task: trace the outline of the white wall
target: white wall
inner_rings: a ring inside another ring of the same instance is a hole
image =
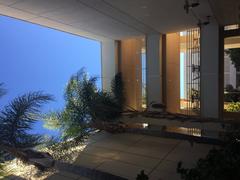
[[[219,53],[219,27],[217,23],[211,22],[210,24],[201,28],[201,39],[200,37],[201,48],[201,91],[200,89],[201,95],[201,117],[204,118],[218,118],[219,116],[219,58],[220,60]]]
[[[109,91],[111,88],[111,83],[117,71],[116,67],[116,63],[115,58],[116,57],[115,52],[115,41],[113,40],[105,40],[101,42],[101,50],[102,58],[101,56],[102,62],[102,86],[103,90]]]
[[[159,34],[148,34],[146,37],[146,64],[147,92],[147,104],[149,105],[151,102],[162,103],[162,95],[161,84],[162,80],[161,67],[161,60],[160,56],[161,52],[160,49],[161,39],[161,35]]]

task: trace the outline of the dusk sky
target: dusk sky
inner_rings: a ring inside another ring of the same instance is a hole
[[[44,112],[61,109],[64,105],[63,93],[67,82],[71,75],[79,70],[80,68],[85,67],[89,74],[100,77],[101,73],[101,55],[100,42],[84,38],[55,30],[26,22],[3,16],[0,16],[0,80],[4,85],[8,92],[6,96],[0,99],[0,106],[1,108],[8,103],[15,97],[31,91],[42,91],[54,95],[56,101],[45,105]],[[41,128],[41,123],[37,123],[35,129],[41,131],[41,133],[48,133],[50,132]],[[100,78],[97,86],[101,86]]]

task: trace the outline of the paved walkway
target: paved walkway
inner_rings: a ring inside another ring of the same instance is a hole
[[[96,134],[89,139],[89,143],[76,160],[75,165],[78,165],[106,172],[129,179],[136,179],[137,174],[142,170],[146,172],[152,180],[180,180],[180,176],[176,172],[177,165],[179,161],[183,161],[183,166],[188,167],[192,167],[200,157],[204,157],[213,146],[204,144],[194,144],[193,147],[186,141],[140,135],[123,133],[125,134],[116,134],[114,135],[103,132],[101,132]],[[85,178],[69,173],[63,171],[50,177],[49,179],[63,180],[68,179],[81,179],[85,180]]]

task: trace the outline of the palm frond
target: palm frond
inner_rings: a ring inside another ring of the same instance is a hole
[[[50,112],[45,115],[44,116],[43,121],[44,119],[44,126],[46,129],[55,130],[60,129],[61,127],[61,123],[60,121],[62,114],[60,111],[55,111],[57,112]]]
[[[123,85],[121,73],[117,74],[115,78],[112,83],[112,92],[106,92],[98,89],[96,85],[97,78],[88,76],[88,75],[83,68],[75,74],[71,76],[66,88],[64,96],[65,97],[66,105],[64,109],[61,113],[54,113],[50,114],[50,116],[46,118],[47,125],[50,125],[50,127],[60,127],[63,138],[71,138],[82,137],[88,133],[90,129],[89,128],[93,122],[95,123],[98,121],[112,122],[117,120],[121,115],[123,107],[124,102]]]
[[[15,147],[29,147],[34,146],[40,141],[40,136],[36,135],[31,135],[27,132],[31,129],[34,122],[40,118],[40,109],[43,104],[54,99],[51,95],[40,92],[33,92],[21,96],[14,99],[9,105],[4,107],[4,108],[0,113],[0,143]]]

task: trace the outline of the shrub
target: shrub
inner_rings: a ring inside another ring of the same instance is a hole
[[[228,112],[240,112],[240,102],[232,102],[228,104],[226,110]]]
[[[182,164],[180,161],[177,168],[178,173],[180,173],[183,180],[239,180],[240,178],[240,140],[240,131],[238,127],[237,130],[234,130],[227,134],[224,140],[226,140],[225,141],[224,145],[217,149],[212,149],[204,159],[199,159],[195,167],[190,169],[184,168],[183,169]]]
[[[231,84],[227,84],[225,88],[226,91],[230,92],[234,90],[234,88]]]

